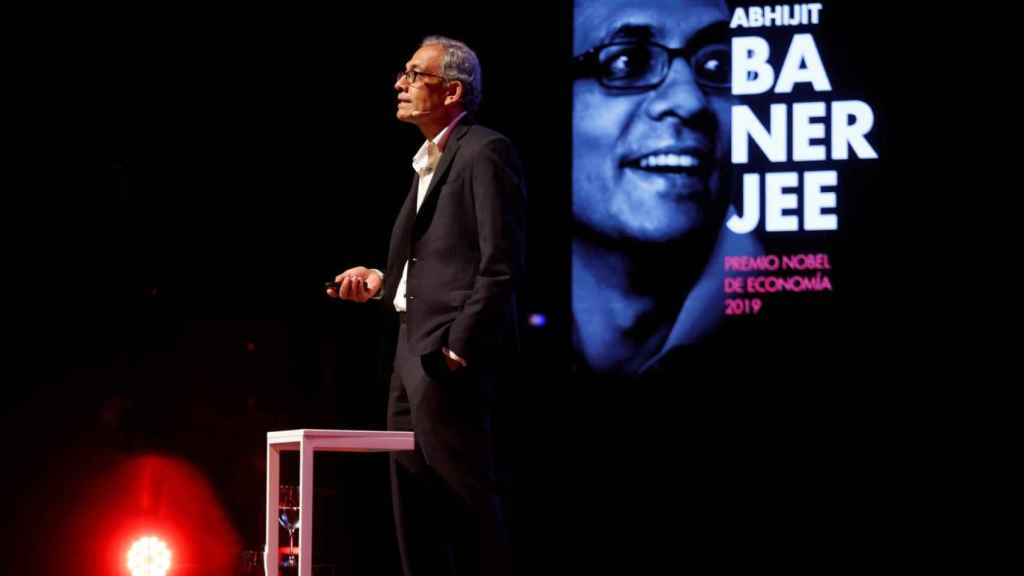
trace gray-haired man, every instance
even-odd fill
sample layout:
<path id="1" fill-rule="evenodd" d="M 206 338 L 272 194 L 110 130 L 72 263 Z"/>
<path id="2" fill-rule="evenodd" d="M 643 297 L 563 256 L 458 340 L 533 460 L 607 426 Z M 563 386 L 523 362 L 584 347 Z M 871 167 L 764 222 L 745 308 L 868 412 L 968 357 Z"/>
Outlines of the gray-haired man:
<path id="1" fill-rule="evenodd" d="M 506 137 L 472 122 L 481 97 L 480 67 L 476 56 L 465 44 L 442 37 L 428 37 L 395 80 L 398 119 L 416 125 L 427 140 L 412 159 L 416 177 L 392 232 L 386 273 L 358 266 L 337 275 L 338 289 L 328 289 L 329 295 L 362 302 L 378 298 L 399 322 L 388 407 L 388 429 L 415 431 L 416 451 L 394 454 L 391 461 L 394 513 L 405 574 L 508 574 L 511 560 L 496 482 L 490 420 L 493 391 L 513 375 L 519 347 L 517 297 L 523 275 L 525 188 L 518 156 Z"/>

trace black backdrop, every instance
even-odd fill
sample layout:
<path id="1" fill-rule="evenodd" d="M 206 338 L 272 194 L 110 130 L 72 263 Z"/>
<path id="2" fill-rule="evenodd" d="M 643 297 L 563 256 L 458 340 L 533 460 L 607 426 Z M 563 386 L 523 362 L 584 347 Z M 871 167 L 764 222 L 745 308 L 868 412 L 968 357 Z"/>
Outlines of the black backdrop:
<path id="1" fill-rule="evenodd" d="M 102 94 L 97 115 L 113 166 L 92 167 L 90 179 L 77 169 L 48 167 L 29 177 L 33 191 L 18 200 L 33 255 L 26 255 L 12 299 L 10 328 L 18 343 L 13 357 L 25 384 L 16 387 L 6 421 L 12 431 L 36 426 L 33 446 L 15 447 L 6 484 L 19 494 L 10 536 L 23 544 L 25 566 L 46 573 L 109 573 L 98 552 L 78 549 L 70 556 L 44 553 L 59 537 L 86 540 L 66 527 L 87 508 L 83 499 L 119 465 L 137 455 L 154 453 L 187 459 L 209 480 L 247 549 L 263 548 L 264 432 L 299 427 L 383 429 L 386 390 L 375 380 L 378 318 L 370 308 L 325 299 L 322 283 L 353 264 L 383 267 L 389 230 L 411 180 L 410 161 L 422 138 L 415 128 L 395 121 L 394 78 L 426 34 L 443 34 L 464 40 L 478 52 L 484 69 L 484 103 L 479 120 L 515 141 L 527 165 L 531 208 L 531 311 L 549 313 L 549 324 L 529 341 L 533 353 L 557 354 L 568 340 L 548 334 L 564 329 L 566 243 L 560 240 L 565 220 L 568 143 L 566 75 L 568 7 L 496 14 L 483 5 L 456 3 L 434 11 L 395 5 L 303 11 L 293 9 L 129 14 L 96 41 L 109 47 L 89 86 Z M 338 564 L 339 573 L 397 574 L 385 456 L 321 458 L 317 562 Z M 508 462 L 534 459 L 521 439 L 543 420 L 532 414 L 529 424 L 507 425 Z M 526 399 L 550 383 L 537 377 L 505 396 L 509 414 L 539 411 Z M 510 501 L 530 490 L 508 470 Z"/>

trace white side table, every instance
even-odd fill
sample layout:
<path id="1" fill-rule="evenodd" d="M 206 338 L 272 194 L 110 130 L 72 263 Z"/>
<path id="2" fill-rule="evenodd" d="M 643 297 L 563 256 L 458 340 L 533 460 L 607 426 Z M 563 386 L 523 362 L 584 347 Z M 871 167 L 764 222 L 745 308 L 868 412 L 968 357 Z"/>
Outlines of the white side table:
<path id="1" fill-rule="evenodd" d="M 264 551 L 265 576 L 278 576 L 278 523 L 280 468 L 280 451 L 299 451 L 300 478 L 299 483 L 299 520 L 301 524 L 298 550 L 299 564 L 299 576 L 312 576 L 312 557 L 314 457 L 317 451 L 340 452 L 381 452 L 414 450 L 414 432 L 298 429 L 286 431 L 267 432 L 267 489 L 266 512 L 266 543 Z"/>

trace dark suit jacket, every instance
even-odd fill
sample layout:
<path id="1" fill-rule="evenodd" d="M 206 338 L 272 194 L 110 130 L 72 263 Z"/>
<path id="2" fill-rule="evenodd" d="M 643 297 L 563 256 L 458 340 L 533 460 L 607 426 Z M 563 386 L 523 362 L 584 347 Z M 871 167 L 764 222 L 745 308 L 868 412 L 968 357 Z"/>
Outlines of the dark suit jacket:
<path id="1" fill-rule="evenodd" d="M 446 345 L 470 365 L 506 350 L 519 349 L 517 295 L 521 288 L 524 265 L 525 239 L 525 187 L 521 165 L 509 140 L 498 133 L 464 119 L 452 129 L 418 214 L 416 210 L 417 176 L 393 228 L 382 296 L 383 304 L 391 309 L 406 260 L 409 264 L 406 288 L 409 349 L 420 356 L 438 352 Z"/>

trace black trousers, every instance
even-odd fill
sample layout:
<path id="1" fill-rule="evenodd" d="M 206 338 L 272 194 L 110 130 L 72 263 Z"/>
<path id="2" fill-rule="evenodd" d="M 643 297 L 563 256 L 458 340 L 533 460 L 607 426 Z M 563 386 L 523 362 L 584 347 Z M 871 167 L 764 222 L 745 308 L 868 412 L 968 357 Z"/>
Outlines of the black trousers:
<path id="1" fill-rule="evenodd" d="M 423 358 L 410 354 L 407 343 L 407 327 L 402 316 L 390 385 L 387 422 L 389 430 L 414 430 L 415 451 L 392 453 L 390 464 L 394 516 L 403 569 L 406 576 L 475 575 L 510 574 L 512 560 L 494 470 L 493 442 L 490 425 L 491 393 L 497 374 L 484 367 L 470 367 L 451 372 L 440 355 Z"/>

